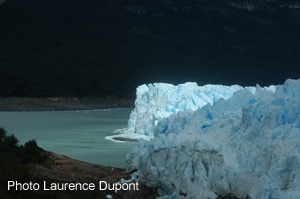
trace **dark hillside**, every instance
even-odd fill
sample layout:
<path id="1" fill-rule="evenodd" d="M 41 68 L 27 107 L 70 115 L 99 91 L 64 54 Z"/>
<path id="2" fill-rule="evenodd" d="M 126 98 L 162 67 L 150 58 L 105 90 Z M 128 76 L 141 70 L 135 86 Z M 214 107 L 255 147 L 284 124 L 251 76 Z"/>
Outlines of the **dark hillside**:
<path id="1" fill-rule="evenodd" d="M 159 1 L 145 0 L 140 1 L 132 0 L 105 0 L 73 1 L 45 0 L 8 0 L 0 6 L 0 96 L 42 97 L 55 96 L 71 97 L 76 96 L 93 96 L 100 97 L 107 96 L 130 97 L 135 96 L 135 89 L 140 83 L 159 82 L 181 83 L 187 81 L 196 81 L 200 84 L 210 83 L 252 85 L 258 83 L 262 85 L 277 84 L 281 83 L 288 78 L 299 78 L 300 47 L 300 14 L 299 1 L 287 1 L 279 0 L 275 1 L 201 0 L 163 0 Z"/>

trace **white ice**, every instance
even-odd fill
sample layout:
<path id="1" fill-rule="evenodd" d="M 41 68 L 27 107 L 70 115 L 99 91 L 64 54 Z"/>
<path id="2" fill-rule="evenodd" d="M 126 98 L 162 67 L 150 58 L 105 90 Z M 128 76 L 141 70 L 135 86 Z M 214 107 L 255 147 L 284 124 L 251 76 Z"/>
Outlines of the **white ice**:
<path id="1" fill-rule="evenodd" d="M 235 91 L 242 89 L 242 87 L 237 85 L 230 86 L 216 85 L 209 85 L 199 86 L 194 82 L 188 82 L 183 84 L 175 85 L 164 83 L 145 84 L 138 87 L 136 93 L 135 107 L 131 114 L 128 123 L 128 127 L 125 129 L 120 129 L 116 131 L 114 135 L 107 136 L 106 139 L 118 142 L 115 138 L 122 138 L 125 140 L 129 138 L 136 139 L 143 139 L 148 140 L 153 137 L 153 129 L 161 119 L 165 118 L 172 114 L 176 114 L 180 111 L 193 110 L 200 108 L 208 103 L 212 104 L 220 98 L 227 99 L 231 97 Z"/>
<path id="2" fill-rule="evenodd" d="M 130 123 L 132 129 L 138 134 L 149 135 L 153 137 L 150 141 L 142 140 L 135 145 L 127 156 L 127 171 L 137 170 L 140 181 L 150 187 L 158 188 L 160 196 L 164 198 L 215 198 L 219 195 L 224 195 L 231 193 L 239 197 L 245 197 L 265 199 L 274 198 L 298 198 L 300 194 L 300 80 L 288 80 L 282 85 L 263 88 L 259 86 L 244 88 L 237 86 L 228 87 L 211 85 L 200 87 L 193 83 L 182 84 L 190 85 L 183 89 L 182 85 L 176 86 L 165 84 L 144 85 L 139 87 L 136 106 L 141 109 L 132 111 L 134 122 Z M 175 95 L 181 92 L 181 97 Z M 144 116 L 139 116 L 140 112 Z"/>

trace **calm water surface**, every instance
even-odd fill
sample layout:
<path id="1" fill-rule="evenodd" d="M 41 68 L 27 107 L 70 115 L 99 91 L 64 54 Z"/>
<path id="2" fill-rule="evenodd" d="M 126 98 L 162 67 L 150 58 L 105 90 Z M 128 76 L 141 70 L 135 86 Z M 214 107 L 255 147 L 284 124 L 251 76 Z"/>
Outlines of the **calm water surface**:
<path id="1" fill-rule="evenodd" d="M 13 134 L 19 139 L 21 144 L 23 144 L 29 140 L 35 139 L 40 147 L 45 149 L 77 159 L 97 164 L 119 167 L 124 168 L 125 166 L 125 156 L 129 151 L 133 143 L 116 143 L 106 140 L 105 136 L 110 135 L 114 130 L 127 127 L 129 115 L 132 110 L 131 108 L 122 108 L 118 109 L 107 109 L 95 110 L 73 111 L 36 112 L 0 112 L 0 126 L 6 129 L 9 134 Z"/>

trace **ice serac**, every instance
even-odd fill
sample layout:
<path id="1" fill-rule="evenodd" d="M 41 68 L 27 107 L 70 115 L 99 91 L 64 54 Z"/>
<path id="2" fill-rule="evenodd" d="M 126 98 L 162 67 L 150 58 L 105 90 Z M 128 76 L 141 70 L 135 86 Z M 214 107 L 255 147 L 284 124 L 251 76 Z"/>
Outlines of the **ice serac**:
<path id="1" fill-rule="evenodd" d="M 300 80 L 288 80 L 282 85 L 263 88 L 259 86 L 248 88 L 240 89 L 227 99 L 221 99 L 205 105 L 195 111 L 190 110 L 179 112 L 159 121 L 156 127 L 148 134 L 153 134 L 154 138 L 149 141 L 139 141 L 127 156 L 127 171 L 137 170 L 139 180 L 148 186 L 158 188 L 160 196 L 164 198 L 213 198 L 230 193 L 242 198 L 248 197 L 252 199 L 258 198 L 263 199 L 275 198 L 279 199 L 292 198 L 299 198 L 300 194 Z M 148 103 L 152 103 L 149 96 L 145 93 L 142 97 L 149 99 Z M 165 99 L 154 99 L 154 101 L 165 100 Z M 148 87 L 142 87 L 146 91 Z"/>
<path id="2" fill-rule="evenodd" d="M 157 83 L 139 86 L 137 89 L 136 96 L 135 107 L 130 116 L 128 124 L 128 132 L 145 135 L 153 137 L 153 129 L 160 120 L 167 117 L 172 114 L 176 114 L 180 111 L 195 110 L 209 103 L 212 104 L 220 98 L 227 99 L 231 97 L 235 91 L 242 89 L 242 87 L 237 85 L 230 86 L 212 85 L 198 86 L 197 83 L 190 82 L 183 84 L 175 85 L 164 83 Z"/>

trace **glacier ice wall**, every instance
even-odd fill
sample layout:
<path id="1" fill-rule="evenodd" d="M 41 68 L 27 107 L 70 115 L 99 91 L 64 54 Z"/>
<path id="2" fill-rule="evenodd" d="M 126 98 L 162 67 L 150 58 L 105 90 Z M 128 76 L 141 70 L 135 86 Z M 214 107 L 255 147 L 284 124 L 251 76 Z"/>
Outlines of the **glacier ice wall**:
<path id="1" fill-rule="evenodd" d="M 242 89 L 242 87 L 237 85 L 230 86 L 212 85 L 199 86 L 195 83 L 190 82 L 183 84 L 175 85 L 164 83 L 145 84 L 138 87 L 136 94 L 135 107 L 130 116 L 128 124 L 128 131 L 134 133 L 145 135 L 153 137 L 153 129 L 160 120 L 167 117 L 172 114 L 176 114 L 180 111 L 195 110 L 209 103 L 212 104 L 217 100 L 221 98 L 226 99 L 230 98 L 235 91 Z"/>
<path id="2" fill-rule="evenodd" d="M 300 80 L 288 80 L 282 85 L 263 88 L 258 86 L 246 89 L 241 89 L 226 100 L 221 99 L 211 104 L 207 104 L 195 111 L 189 110 L 172 115 L 159 121 L 156 127 L 151 130 L 154 138 L 149 141 L 139 141 L 127 156 L 127 171 L 137 170 L 140 181 L 151 187 L 159 188 L 159 194 L 165 198 L 215 198 L 219 195 L 224 195 L 231 193 L 239 197 L 245 197 L 265 199 L 270 198 L 298 198 L 300 194 Z M 154 99 L 165 103 L 164 99 Z"/>

